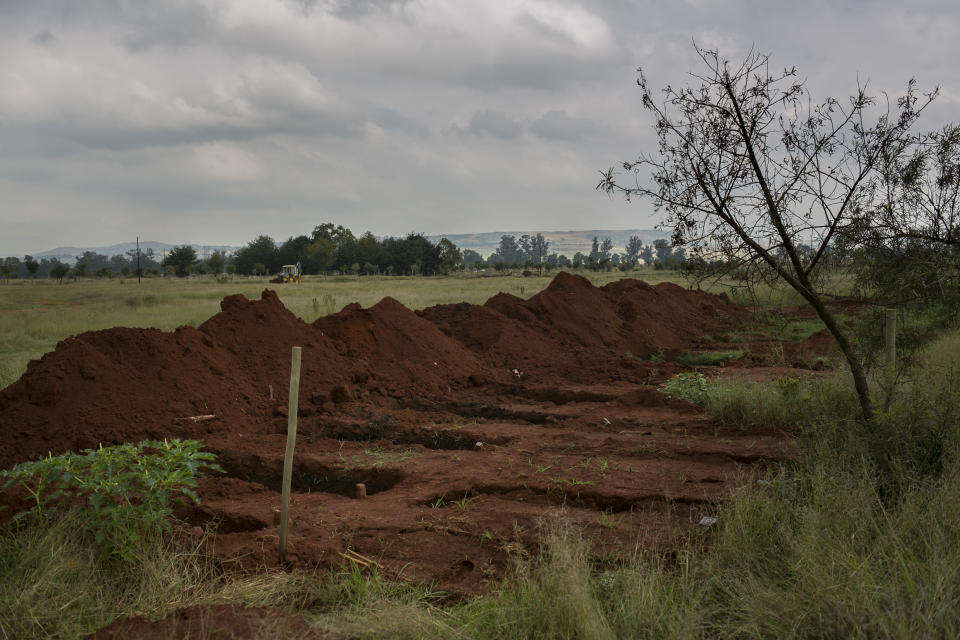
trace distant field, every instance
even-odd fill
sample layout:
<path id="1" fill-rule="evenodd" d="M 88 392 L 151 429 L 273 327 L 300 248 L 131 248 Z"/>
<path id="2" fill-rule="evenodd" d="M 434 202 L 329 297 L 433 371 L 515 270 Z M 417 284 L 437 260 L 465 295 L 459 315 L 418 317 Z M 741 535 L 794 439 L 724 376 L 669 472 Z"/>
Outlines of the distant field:
<path id="1" fill-rule="evenodd" d="M 337 311 L 352 301 L 367 307 L 390 295 L 412 309 L 463 301 L 479 304 L 501 291 L 527 298 L 546 288 L 552 277 L 457 275 L 444 277 L 384 277 L 378 276 L 306 277 L 301 285 L 277 285 L 268 283 L 268 278 L 236 278 L 220 283 L 211 278 L 193 279 L 144 279 L 140 285 L 132 279 L 88 280 L 59 284 L 47 280 L 29 281 L 13 280 L 0 285 L 0 389 L 19 379 L 28 362 L 52 350 L 59 341 L 81 332 L 118 326 L 147 327 L 170 330 L 182 325 L 197 326 L 219 311 L 219 304 L 223 297 L 238 293 L 256 299 L 264 288 L 275 289 L 287 308 L 309 323 L 321 315 Z M 645 269 L 628 274 L 654 284 L 665 281 L 683 282 L 676 272 Z M 600 273 L 582 272 L 597 286 L 625 277 L 622 272 Z"/>

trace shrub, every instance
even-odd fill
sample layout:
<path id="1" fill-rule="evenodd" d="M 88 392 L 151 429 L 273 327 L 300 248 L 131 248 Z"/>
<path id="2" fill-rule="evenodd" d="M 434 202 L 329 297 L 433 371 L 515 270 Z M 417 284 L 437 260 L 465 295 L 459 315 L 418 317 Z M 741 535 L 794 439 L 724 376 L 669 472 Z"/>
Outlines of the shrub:
<path id="1" fill-rule="evenodd" d="M 213 454 L 200 451 L 200 443 L 190 440 L 174 440 L 120 445 L 77 453 L 72 452 L 20 464 L 0 474 L 5 480 L 4 489 L 17 484 L 26 491 L 32 503 L 30 508 L 15 515 L 15 522 L 31 515 L 37 518 L 53 518 L 65 507 L 75 508 L 79 519 L 103 553 L 128 562 L 134 562 L 133 552 L 138 542 L 150 534 L 171 528 L 167 518 L 172 512 L 172 501 L 182 496 L 199 503 L 194 487 L 206 471 L 222 471 Z"/>
<path id="2" fill-rule="evenodd" d="M 705 406 L 709 400 L 710 396 L 711 383 L 705 376 L 696 372 L 685 372 L 676 375 L 659 387 L 661 391 L 671 396 L 684 399 L 700 406 Z"/>

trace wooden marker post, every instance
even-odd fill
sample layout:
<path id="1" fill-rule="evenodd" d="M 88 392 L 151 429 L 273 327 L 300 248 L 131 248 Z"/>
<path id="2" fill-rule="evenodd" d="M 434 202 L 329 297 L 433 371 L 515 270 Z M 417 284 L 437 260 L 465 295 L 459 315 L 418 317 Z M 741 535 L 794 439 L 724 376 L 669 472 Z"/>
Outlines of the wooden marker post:
<path id="1" fill-rule="evenodd" d="M 287 529 L 289 516 L 289 503 L 297 425 L 298 397 L 301 363 L 301 347 L 293 346 L 292 351 L 288 412 L 288 425 L 282 483 L 282 498 L 280 518 L 279 551 L 279 563 L 285 562 Z"/>

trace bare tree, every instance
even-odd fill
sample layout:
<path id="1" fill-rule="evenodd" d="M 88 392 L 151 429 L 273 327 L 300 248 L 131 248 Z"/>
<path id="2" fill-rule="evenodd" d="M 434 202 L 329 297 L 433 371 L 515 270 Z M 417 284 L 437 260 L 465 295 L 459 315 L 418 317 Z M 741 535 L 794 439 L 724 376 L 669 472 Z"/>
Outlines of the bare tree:
<path id="1" fill-rule="evenodd" d="M 872 421 L 873 411 L 865 370 L 843 328 L 824 302 L 824 292 L 816 276 L 836 235 L 854 213 L 865 209 L 872 196 L 875 176 L 885 154 L 897 154 L 908 141 L 910 127 L 935 94 L 919 96 L 911 79 L 904 95 L 871 120 L 870 114 L 878 104 L 862 85 L 846 102 L 831 98 L 816 103 L 793 68 L 772 72 L 768 56 L 751 51 L 740 64 L 732 63 L 713 50 L 695 47 L 705 70 L 691 76 L 699 86 L 665 87 L 662 102 L 657 101 L 641 68 L 638 80 L 644 105 L 654 116 L 660 151 L 621 165 L 633 177 L 628 185 L 613 168 L 603 172 L 597 188 L 606 192 L 650 197 L 672 227 L 674 244 L 710 245 L 713 250 L 742 262 L 762 265 L 799 293 L 815 310 L 837 342 L 851 370 L 865 421 Z"/>

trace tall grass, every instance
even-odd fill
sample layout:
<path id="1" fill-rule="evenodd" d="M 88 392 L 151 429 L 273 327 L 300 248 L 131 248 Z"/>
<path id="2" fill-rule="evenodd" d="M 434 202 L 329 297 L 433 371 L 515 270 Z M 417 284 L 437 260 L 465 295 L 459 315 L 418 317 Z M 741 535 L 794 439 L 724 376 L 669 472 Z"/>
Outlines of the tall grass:
<path id="1" fill-rule="evenodd" d="M 302 591 L 303 577 L 279 572 L 224 575 L 210 555 L 201 551 L 201 545 L 180 534 L 147 541 L 140 545 L 136 565 L 106 561 L 93 544 L 78 533 L 83 527 L 75 527 L 69 518 L 51 525 L 37 523 L 8 533 L 0 538 L 0 637 L 13 639 L 46 638 L 76 638 L 100 628 L 119 616 L 160 617 L 169 611 L 196 604 L 226 603 L 247 606 L 280 606 L 290 601 L 293 594 Z"/>

